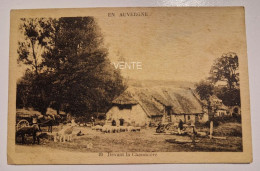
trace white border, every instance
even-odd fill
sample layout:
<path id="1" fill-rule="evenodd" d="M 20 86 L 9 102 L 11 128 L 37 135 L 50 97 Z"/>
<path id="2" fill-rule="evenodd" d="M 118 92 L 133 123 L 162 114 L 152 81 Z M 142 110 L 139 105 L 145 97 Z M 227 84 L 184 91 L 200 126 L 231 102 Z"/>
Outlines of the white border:
<path id="1" fill-rule="evenodd" d="M 122 170 L 126 171 L 131 170 L 157 170 L 176 170 L 180 171 L 185 170 L 198 170 L 202 171 L 207 170 L 231 170 L 235 169 L 240 171 L 245 170 L 260 170 L 260 140 L 259 136 L 260 128 L 260 107 L 259 103 L 260 99 L 260 78 L 257 73 L 260 73 L 260 57 L 258 57 L 260 50 L 260 9 L 259 11 L 260 1 L 256 0 L 227 0 L 174 0 L 143 0 L 142 2 L 139 0 L 60 0 L 15 0 L 11 1 L 5 0 L 0 0 L 0 81 L 0 171 L 13 170 L 25 171 L 62 170 L 69 170 L 74 169 L 81 170 L 85 169 L 94 170 Z M 246 18 L 247 45 L 248 53 L 250 90 L 251 112 L 252 127 L 253 149 L 253 164 L 188 164 L 140 165 L 90 165 L 68 166 L 63 165 L 29 166 L 21 166 L 7 165 L 6 153 L 7 141 L 7 119 L 8 97 L 8 76 L 9 54 L 9 35 L 10 9 L 22 9 L 45 8 L 73 8 L 96 7 L 135 7 L 137 6 L 141 7 L 156 6 L 245 6 Z"/>

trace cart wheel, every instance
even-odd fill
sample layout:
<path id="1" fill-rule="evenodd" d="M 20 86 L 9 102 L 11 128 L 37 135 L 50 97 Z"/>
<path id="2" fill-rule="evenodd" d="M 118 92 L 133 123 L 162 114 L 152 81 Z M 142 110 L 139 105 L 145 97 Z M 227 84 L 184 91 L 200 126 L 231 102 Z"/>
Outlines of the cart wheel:
<path id="1" fill-rule="evenodd" d="M 28 121 L 23 119 L 24 120 L 20 120 L 17 124 L 16 128 L 18 129 L 16 130 L 22 129 L 20 128 L 29 126 L 29 122 Z"/>

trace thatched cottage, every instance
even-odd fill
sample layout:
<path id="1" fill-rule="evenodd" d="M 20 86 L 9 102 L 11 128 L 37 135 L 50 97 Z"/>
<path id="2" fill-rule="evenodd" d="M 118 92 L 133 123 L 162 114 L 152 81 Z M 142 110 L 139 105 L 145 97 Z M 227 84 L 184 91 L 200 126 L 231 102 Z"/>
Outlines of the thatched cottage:
<path id="1" fill-rule="evenodd" d="M 160 122 L 178 122 L 181 120 L 185 123 L 206 122 L 208 119 L 207 115 L 203 112 L 201 103 L 194 95 L 190 89 L 174 88 L 163 88 L 159 87 L 153 88 L 134 88 L 129 88 L 113 101 L 113 104 L 109 111 L 106 114 L 106 123 L 113 125 L 124 125 L 143 126 L 147 126 L 153 124 L 157 124 Z"/>

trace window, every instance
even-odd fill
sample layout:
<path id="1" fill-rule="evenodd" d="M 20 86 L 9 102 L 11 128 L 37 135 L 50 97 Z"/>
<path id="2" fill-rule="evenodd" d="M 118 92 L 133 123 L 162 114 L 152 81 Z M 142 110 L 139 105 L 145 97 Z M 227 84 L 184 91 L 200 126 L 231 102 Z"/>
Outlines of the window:
<path id="1" fill-rule="evenodd" d="M 188 114 L 188 120 L 190 120 L 190 116 Z"/>
<path id="2" fill-rule="evenodd" d="M 120 111 L 121 110 L 128 109 L 132 110 L 132 105 L 128 104 L 130 105 L 125 104 L 123 105 L 118 105 Z"/>
<path id="3" fill-rule="evenodd" d="M 124 124 L 124 119 L 119 119 L 120 123 L 120 126 L 123 126 Z"/>
<path id="4" fill-rule="evenodd" d="M 112 126 L 116 126 L 116 121 L 114 119 L 112 122 Z"/>

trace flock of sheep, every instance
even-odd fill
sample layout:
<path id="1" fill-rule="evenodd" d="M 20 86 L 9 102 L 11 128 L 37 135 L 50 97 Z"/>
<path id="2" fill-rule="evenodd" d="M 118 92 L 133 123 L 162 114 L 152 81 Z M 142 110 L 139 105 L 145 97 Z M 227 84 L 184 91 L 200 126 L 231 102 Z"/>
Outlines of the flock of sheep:
<path id="1" fill-rule="evenodd" d="M 64 125 L 60 131 L 54 133 L 54 142 L 64 142 L 68 141 L 68 142 L 72 141 L 73 134 L 74 135 L 79 135 L 79 132 L 75 129 L 74 129 L 77 124 L 76 124 L 74 120 L 72 120 L 71 124 Z M 106 133 L 111 133 L 128 132 L 139 132 L 141 131 L 141 127 L 125 126 L 114 126 L 108 125 L 100 126 L 102 125 L 97 125 L 95 126 L 91 126 L 92 130 L 100 131 Z"/>
<path id="2" fill-rule="evenodd" d="M 76 128 L 77 125 L 73 119 L 71 122 L 71 123 L 64 125 L 61 126 L 60 130 L 56 132 L 52 132 L 51 135 L 53 138 L 54 142 L 71 142 L 73 138 L 73 137 L 78 136 L 84 135 L 80 130 Z M 117 126 L 105 125 L 103 126 L 99 125 L 95 125 L 97 126 L 92 126 L 91 129 L 105 133 L 110 133 L 129 132 L 139 132 L 141 131 L 141 127 L 127 126 Z M 30 127 L 25 127 L 16 132 L 16 138 L 19 136 L 23 137 L 22 138 L 22 143 L 25 143 L 25 135 L 32 135 L 34 143 L 36 142 L 34 141 L 38 141 L 38 145 L 40 142 L 40 135 L 43 134 L 40 130 L 38 126 L 39 125 L 34 125 Z M 91 143 L 88 144 L 88 148 L 92 148 L 93 144 Z"/>
<path id="3" fill-rule="evenodd" d="M 95 125 L 97 126 L 93 126 L 92 129 L 93 130 L 100 131 L 106 133 L 112 133 L 127 132 L 139 132 L 141 131 L 141 127 L 125 126 L 117 126 L 105 125 L 103 126 L 99 125 Z"/>

